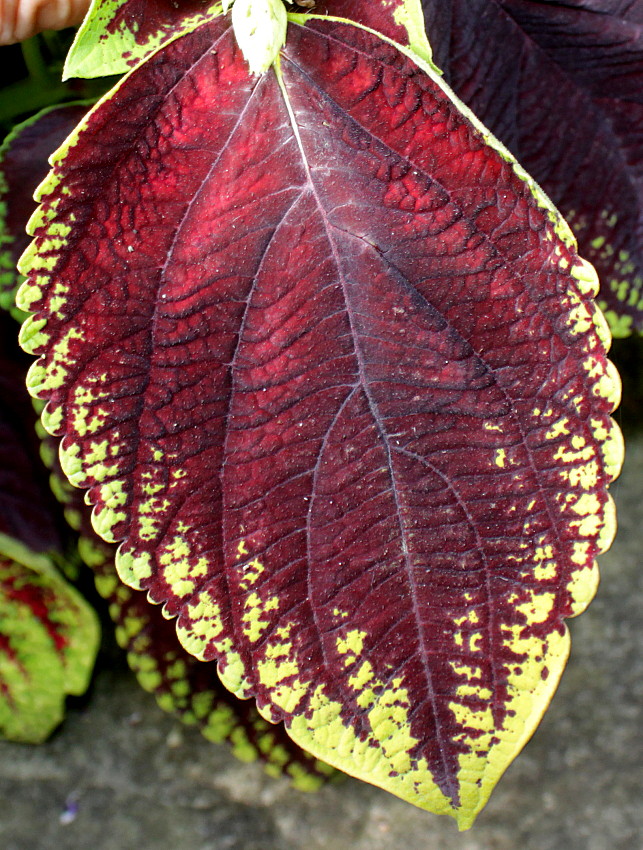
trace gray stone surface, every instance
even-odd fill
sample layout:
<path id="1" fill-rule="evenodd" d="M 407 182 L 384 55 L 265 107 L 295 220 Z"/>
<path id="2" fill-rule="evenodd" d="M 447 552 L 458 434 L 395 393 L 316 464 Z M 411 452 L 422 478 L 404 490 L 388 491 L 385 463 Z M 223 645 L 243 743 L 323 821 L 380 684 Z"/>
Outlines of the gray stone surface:
<path id="1" fill-rule="evenodd" d="M 535 735 L 508 771 L 472 831 L 459 834 L 453 822 L 420 811 L 379 790 L 353 780 L 309 795 L 292 790 L 285 781 L 266 778 L 258 765 L 238 763 L 225 748 L 207 743 L 196 731 L 183 728 L 162 713 L 122 666 L 101 671 L 88 704 L 72 709 L 63 728 L 43 747 L 0 744 L 0 847 L 4 850 L 305 850 L 382 850 L 426 848 L 433 850 L 643 850 L 642 690 L 643 684 L 640 621 L 643 599 L 641 572 L 643 529 L 643 439 L 631 440 L 624 473 L 613 489 L 619 506 L 620 532 L 611 551 L 601 559 L 602 581 L 597 598 L 587 612 L 572 623 L 573 654 L 553 704 Z"/>

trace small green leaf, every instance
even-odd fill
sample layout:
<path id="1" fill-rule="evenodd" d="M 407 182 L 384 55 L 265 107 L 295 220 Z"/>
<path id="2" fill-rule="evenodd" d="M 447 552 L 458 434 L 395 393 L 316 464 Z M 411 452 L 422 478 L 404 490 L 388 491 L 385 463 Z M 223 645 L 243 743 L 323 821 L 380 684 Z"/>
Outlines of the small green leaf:
<path id="1" fill-rule="evenodd" d="M 32 552 L 19 542 L 0 534 L 0 734 L 10 740 L 28 743 L 38 743 L 46 739 L 62 720 L 66 694 L 83 694 L 87 688 L 99 642 L 99 627 L 95 613 L 75 589 L 64 580 L 47 557 Z"/>
<path id="2" fill-rule="evenodd" d="M 221 1 L 183 0 L 180 4 L 166 0 L 158 0 L 153 4 L 145 0 L 93 0 L 87 15 L 68 54 L 63 74 L 63 79 L 74 77 L 91 78 L 125 73 L 155 52 L 160 47 L 191 31 L 197 26 L 222 14 Z"/>

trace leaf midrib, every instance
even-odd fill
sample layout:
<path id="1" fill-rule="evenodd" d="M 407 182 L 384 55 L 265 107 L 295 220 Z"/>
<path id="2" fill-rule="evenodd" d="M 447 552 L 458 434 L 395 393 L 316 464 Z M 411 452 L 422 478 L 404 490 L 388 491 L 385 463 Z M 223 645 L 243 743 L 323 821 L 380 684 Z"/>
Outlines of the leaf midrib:
<path id="1" fill-rule="evenodd" d="M 402 550 L 419 645 L 420 655 L 436 729 L 436 738 L 449 796 L 454 806 L 459 804 L 459 791 L 455 777 L 451 772 L 445 750 L 446 742 L 438 708 L 437 695 L 432 673 L 428 664 L 428 655 L 418 601 L 418 591 L 407 543 L 408 532 L 404 523 L 400 496 L 394 474 L 390 445 L 378 410 L 369 390 L 363 355 L 359 347 L 355 342 L 354 347 L 362 391 L 366 397 L 373 420 L 378 430 L 386 452 L 389 475 L 396 508 L 396 519 L 399 526 Z M 286 106 L 295 138 L 299 147 L 308 182 L 321 217 L 343 292 L 347 316 L 353 339 L 358 339 L 338 253 L 331 231 L 332 226 L 328 219 L 314 182 L 308 160 L 280 67 L 276 66 L 275 72 Z M 323 645 L 322 634 L 315 606 L 311 605 L 320 645 Z M 307 557 L 307 576 L 308 598 L 311 599 L 311 582 L 310 557 Z M 309 542 L 310 517 L 314 498 L 310 499 L 307 523 L 307 542 Z M 345 400 L 344 405 L 355 391 L 356 386 Z"/>

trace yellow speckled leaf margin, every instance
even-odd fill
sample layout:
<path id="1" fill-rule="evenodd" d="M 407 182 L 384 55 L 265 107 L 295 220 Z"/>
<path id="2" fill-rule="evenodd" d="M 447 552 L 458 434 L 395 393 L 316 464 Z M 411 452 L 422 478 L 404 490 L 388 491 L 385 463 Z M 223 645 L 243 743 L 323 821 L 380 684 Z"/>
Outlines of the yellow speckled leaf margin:
<path id="1" fill-rule="evenodd" d="M 88 489 L 96 529 L 106 540 L 121 541 L 117 564 L 122 580 L 147 592 L 176 621 L 184 646 L 197 657 L 218 660 L 222 681 L 238 694 L 254 696 L 265 718 L 283 721 L 295 741 L 323 760 L 434 812 L 450 814 L 467 829 L 543 714 L 559 680 L 570 646 L 564 619 L 582 611 L 596 591 L 596 556 L 610 544 L 616 524 L 607 486 L 619 471 L 623 453 L 620 433 L 609 414 L 619 400 L 619 379 L 606 357 L 610 334 L 593 300 L 598 285 L 592 267 L 578 258 L 571 233 L 549 201 L 513 160 L 453 98 L 431 69 L 370 31 L 338 21 L 293 17 L 278 69 L 251 78 L 224 20 L 201 25 L 150 57 L 93 111 L 55 156 L 29 228 L 35 240 L 23 258 L 20 306 L 35 313 L 23 328 L 23 345 L 40 358 L 30 373 L 30 390 L 48 402 L 42 422 L 61 437 L 63 467 L 73 484 Z"/>

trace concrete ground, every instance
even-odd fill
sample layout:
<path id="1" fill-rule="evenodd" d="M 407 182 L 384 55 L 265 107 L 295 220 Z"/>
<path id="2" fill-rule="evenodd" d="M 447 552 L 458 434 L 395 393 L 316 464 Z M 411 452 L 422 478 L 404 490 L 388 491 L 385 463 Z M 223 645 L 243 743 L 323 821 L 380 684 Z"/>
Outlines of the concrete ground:
<path id="1" fill-rule="evenodd" d="M 613 489 L 619 508 L 620 530 L 612 550 L 601 559 L 602 582 L 597 598 L 586 613 L 572 623 L 573 654 L 552 706 L 529 744 L 508 771 L 471 832 L 458 833 L 452 820 L 424 813 L 382 791 L 351 779 L 311 795 L 292 790 L 285 781 L 267 778 L 257 764 L 241 765 L 224 746 L 209 744 L 196 731 L 182 727 L 158 709 L 152 697 L 142 692 L 118 656 L 99 672 L 90 699 L 70 710 L 66 723 L 50 742 L 40 747 L 0 744 L 0 847 L 6 850 L 383 850 L 633 850 L 643 850 L 643 656 L 641 639 L 643 519 L 643 437 L 631 439 L 624 473 Z"/>

